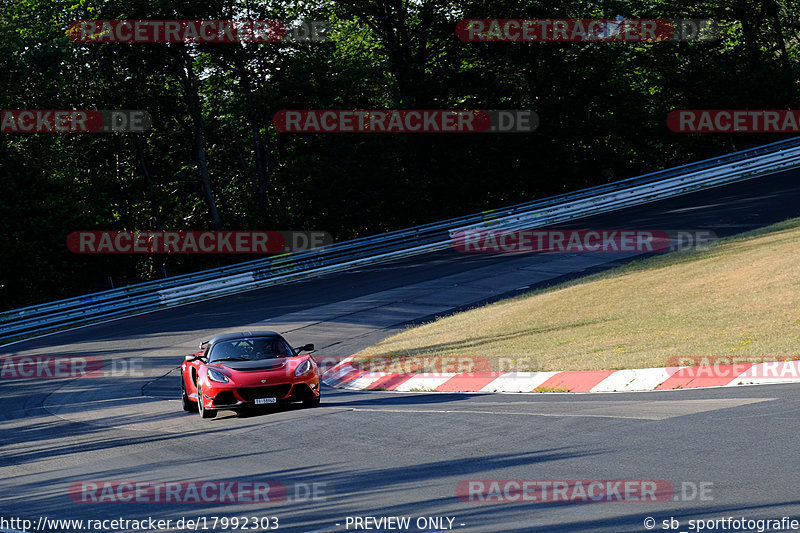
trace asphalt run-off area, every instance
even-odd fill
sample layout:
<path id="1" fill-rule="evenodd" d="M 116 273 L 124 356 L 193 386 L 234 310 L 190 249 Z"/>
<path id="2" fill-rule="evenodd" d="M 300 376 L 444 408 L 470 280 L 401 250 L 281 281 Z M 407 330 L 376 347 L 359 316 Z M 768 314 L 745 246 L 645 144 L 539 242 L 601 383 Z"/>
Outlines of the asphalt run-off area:
<path id="1" fill-rule="evenodd" d="M 628 253 L 483 254 L 467 255 L 448 250 L 43 336 L 3 347 L 2 356 L 83 356 L 103 361 L 144 360 L 140 375 L 117 376 L 100 373 L 88 378 L 9 379 L 2 382 L 0 515 L 28 520 L 34 531 L 40 519 L 125 520 L 152 518 L 175 532 L 192 525 L 231 529 L 233 517 L 254 518 L 260 529 L 303 532 L 394 531 L 407 522 L 408 531 L 585 531 L 614 532 L 689 527 L 689 520 L 776 518 L 800 516 L 800 505 L 790 490 L 797 476 L 792 464 L 800 446 L 792 428 L 800 410 L 800 385 L 786 384 L 607 394 L 518 394 L 361 391 L 323 387 L 320 408 L 280 407 L 242 413 L 221 410 L 211 421 L 181 410 L 178 372 L 183 356 L 195 352 L 199 341 L 221 331 L 274 330 L 295 346 L 314 342 L 316 357 L 346 357 L 416 322 L 626 263 L 636 255 Z M 723 237 L 800 215 L 797 172 L 792 171 L 575 221 L 574 227 L 704 227 Z"/>

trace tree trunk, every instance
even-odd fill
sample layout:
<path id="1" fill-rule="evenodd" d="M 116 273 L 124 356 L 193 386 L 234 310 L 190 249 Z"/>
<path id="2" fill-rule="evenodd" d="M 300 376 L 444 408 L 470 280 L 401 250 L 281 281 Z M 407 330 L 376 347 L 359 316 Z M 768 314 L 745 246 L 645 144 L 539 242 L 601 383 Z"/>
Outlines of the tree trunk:
<path id="1" fill-rule="evenodd" d="M 267 195 L 268 165 L 263 147 L 259 129 L 259 120 L 257 111 L 253 102 L 250 78 L 239 50 L 233 54 L 234 62 L 244 90 L 248 117 L 250 123 L 255 164 L 255 184 L 257 205 L 261 222 L 265 228 L 269 222 L 270 212 Z"/>
<path id="2" fill-rule="evenodd" d="M 137 153 L 140 165 L 148 187 L 148 192 L 151 208 L 151 214 L 156 225 L 156 229 L 160 231 L 164 230 L 163 224 L 156 200 L 154 187 L 150 170 L 144 155 L 144 144 L 141 135 L 136 135 L 135 138 Z"/>
<path id="3" fill-rule="evenodd" d="M 204 139 L 202 131 L 202 119 L 197 78 L 193 69 L 192 58 L 185 47 L 180 47 L 179 51 L 181 60 L 181 66 L 180 73 L 183 86 L 192 121 L 192 125 L 195 154 L 201 178 L 202 189 L 208 206 L 213 225 L 216 230 L 222 230 L 222 222 L 213 193 L 208 172 Z"/>
<path id="4" fill-rule="evenodd" d="M 151 213 L 157 230 L 164 231 L 164 227 L 161 215 L 157 204 L 153 182 L 149 167 L 144 152 L 144 144 L 141 134 L 136 134 L 135 139 L 137 154 L 141 168 L 146 180 L 148 188 L 148 192 L 151 208 Z M 163 279 L 167 277 L 165 258 L 155 255 L 154 260 Z"/>

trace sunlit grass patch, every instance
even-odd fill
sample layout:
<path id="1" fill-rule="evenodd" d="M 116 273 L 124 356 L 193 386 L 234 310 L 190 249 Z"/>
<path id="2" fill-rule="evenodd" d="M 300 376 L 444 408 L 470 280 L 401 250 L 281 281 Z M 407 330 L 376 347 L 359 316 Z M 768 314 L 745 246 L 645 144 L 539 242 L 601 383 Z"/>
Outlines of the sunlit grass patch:
<path id="1" fill-rule="evenodd" d="M 709 250 L 678 252 L 637 261 L 623 267 L 439 319 L 405 331 L 365 350 L 359 357 L 409 358 L 414 357 L 486 357 L 498 362 L 514 362 L 513 371 L 586 370 L 661 367 L 680 357 L 733 357 L 769 360 L 800 356 L 800 219 L 793 219 L 732 238 L 718 240 Z"/>

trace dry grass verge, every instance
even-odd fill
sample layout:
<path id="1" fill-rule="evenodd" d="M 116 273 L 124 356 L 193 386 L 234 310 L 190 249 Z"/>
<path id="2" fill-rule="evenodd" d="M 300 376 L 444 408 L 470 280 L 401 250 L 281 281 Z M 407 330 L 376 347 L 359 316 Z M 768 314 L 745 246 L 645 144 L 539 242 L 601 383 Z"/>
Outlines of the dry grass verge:
<path id="1" fill-rule="evenodd" d="M 661 367 L 680 357 L 733 358 L 744 360 L 800 358 L 800 219 L 792 219 L 754 232 L 718 241 L 707 251 L 678 252 L 637 261 L 623 267 L 436 320 L 405 331 L 365 350 L 360 356 L 399 359 L 426 357 L 485 357 L 496 362 L 514 360 L 514 370 L 588 370 Z"/>

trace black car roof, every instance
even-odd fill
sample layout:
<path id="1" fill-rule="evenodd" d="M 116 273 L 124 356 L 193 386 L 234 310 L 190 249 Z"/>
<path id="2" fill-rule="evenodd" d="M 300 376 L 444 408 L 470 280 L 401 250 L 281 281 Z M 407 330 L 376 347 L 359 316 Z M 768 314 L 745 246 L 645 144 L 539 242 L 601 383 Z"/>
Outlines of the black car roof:
<path id="1" fill-rule="evenodd" d="M 265 337 L 278 337 L 282 338 L 279 333 L 272 331 L 247 331 L 245 332 L 238 332 L 222 334 L 215 336 L 208 340 L 203 342 L 202 344 L 214 344 L 218 342 L 242 338 Z"/>

